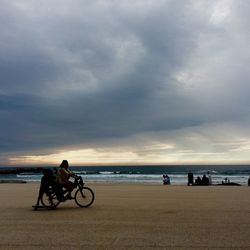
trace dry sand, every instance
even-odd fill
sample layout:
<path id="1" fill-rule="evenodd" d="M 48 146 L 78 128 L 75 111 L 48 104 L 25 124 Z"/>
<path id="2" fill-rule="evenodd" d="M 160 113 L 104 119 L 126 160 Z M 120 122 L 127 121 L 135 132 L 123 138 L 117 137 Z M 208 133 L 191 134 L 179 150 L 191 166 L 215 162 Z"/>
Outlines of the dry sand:
<path id="1" fill-rule="evenodd" d="M 72 200 L 62 204 L 55 210 L 47 210 L 33 211 L 31 206 L 35 203 L 39 187 L 38 183 L 26 184 L 0 184 L 0 195 L 1 199 L 0 212 L 0 249 L 7 249 L 132 249 L 250 249 L 250 188 L 246 186 L 242 187 L 226 187 L 220 186 L 200 187 L 150 185 L 106 184 L 93 184 L 89 185 L 95 191 L 96 199 L 93 205 L 89 208 L 79 208 Z"/>

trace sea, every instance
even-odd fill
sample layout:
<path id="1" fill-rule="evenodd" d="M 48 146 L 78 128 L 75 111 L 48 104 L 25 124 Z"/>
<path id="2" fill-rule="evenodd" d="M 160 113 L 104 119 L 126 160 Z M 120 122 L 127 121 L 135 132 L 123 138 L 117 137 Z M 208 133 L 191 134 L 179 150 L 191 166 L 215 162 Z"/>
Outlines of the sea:
<path id="1" fill-rule="evenodd" d="M 212 177 L 213 184 L 220 184 L 227 178 L 231 181 L 242 185 L 247 185 L 250 174 L 250 165 L 177 165 L 179 166 L 161 165 L 140 166 L 134 165 L 136 166 L 84 166 L 70 167 L 70 170 L 83 177 L 84 182 L 99 183 L 131 183 L 154 184 L 162 184 L 163 176 L 167 174 L 170 177 L 171 185 L 187 185 L 188 179 L 188 173 L 193 173 L 195 179 L 198 175 L 201 177 L 209 171 Z M 40 182 L 43 173 L 26 172 L 19 174 L 0 174 L 0 180 L 14 180 L 32 182 Z M 0 167 L 0 169 L 9 169 L 11 168 Z M 51 167 L 52 171 L 55 167 Z"/>

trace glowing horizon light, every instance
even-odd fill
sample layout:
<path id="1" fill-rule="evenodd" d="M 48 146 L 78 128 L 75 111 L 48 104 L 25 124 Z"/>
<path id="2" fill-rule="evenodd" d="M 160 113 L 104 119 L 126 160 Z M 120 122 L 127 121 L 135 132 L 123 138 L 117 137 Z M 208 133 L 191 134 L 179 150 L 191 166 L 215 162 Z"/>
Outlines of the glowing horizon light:
<path id="1" fill-rule="evenodd" d="M 137 155 L 132 152 L 116 152 L 104 151 L 100 151 L 93 149 L 79 149 L 81 150 L 76 150 L 61 152 L 53 154 L 45 155 L 28 155 L 8 158 L 11 164 L 31 164 L 40 163 L 44 164 L 48 163 L 57 164 L 64 159 L 69 160 L 71 164 L 81 164 L 86 163 L 93 164 L 97 164 L 101 162 L 105 163 L 116 162 L 128 162 L 137 160 Z"/>
<path id="2" fill-rule="evenodd" d="M 243 159 L 241 153 L 239 157 L 233 156 L 225 152 L 196 152 L 192 150 L 179 150 L 166 153 L 166 149 L 171 151 L 172 147 L 166 147 L 165 152 L 160 144 L 158 150 L 143 154 L 144 151 L 137 151 L 137 152 L 117 150 L 118 151 L 112 150 L 82 149 L 78 150 L 64 151 L 57 153 L 45 155 L 23 155 L 9 158 L 9 164 L 14 166 L 21 165 L 45 165 L 49 164 L 54 165 L 59 165 L 64 158 L 69 161 L 70 165 L 80 166 L 81 165 L 112 165 L 151 164 L 170 164 L 174 165 L 183 164 L 228 164 L 229 161 L 232 164 L 248 164 L 249 162 L 247 158 Z M 238 150 L 234 151 L 238 154 Z"/>

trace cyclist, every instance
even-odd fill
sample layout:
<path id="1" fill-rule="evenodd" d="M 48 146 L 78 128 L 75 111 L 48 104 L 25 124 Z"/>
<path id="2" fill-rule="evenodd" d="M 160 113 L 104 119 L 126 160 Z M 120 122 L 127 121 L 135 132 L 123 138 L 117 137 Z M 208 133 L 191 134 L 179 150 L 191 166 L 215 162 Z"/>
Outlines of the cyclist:
<path id="1" fill-rule="evenodd" d="M 66 197 L 68 199 L 73 199 L 73 197 L 71 195 L 72 190 L 75 188 L 75 184 L 74 183 L 69 181 L 70 176 L 71 177 L 73 177 L 76 175 L 73 172 L 68 169 L 69 167 L 68 161 L 67 160 L 63 160 L 60 166 L 60 167 L 57 172 L 56 182 L 67 189 L 68 193 Z"/>

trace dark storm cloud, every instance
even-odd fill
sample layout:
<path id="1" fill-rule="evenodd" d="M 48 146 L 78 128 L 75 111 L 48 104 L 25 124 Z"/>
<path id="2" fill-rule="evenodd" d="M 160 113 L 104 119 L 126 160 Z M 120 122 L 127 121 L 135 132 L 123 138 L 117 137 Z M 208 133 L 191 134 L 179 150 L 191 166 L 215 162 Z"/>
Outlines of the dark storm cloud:
<path id="1" fill-rule="evenodd" d="M 241 38 L 233 44 L 233 31 L 219 23 L 221 16 L 211 18 L 216 2 L 198 4 L 194 1 L 160 1 L 143 3 L 143 1 L 117 3 L 100 1 L 44 2 L 41 6 L 29 1 L 23 3 L 2 1 L 0 29 L 1 29 L 0 56 L 0 78 L 1 152 L 42 150 L 87 143 L 97 143 L 103 140 L 118 138 L 154 131 L 168 131 L 226 120 L 240 119 L 247 114 L 249 92 L 244 92 L 242 100 L 242 89 L 248 89 L 249 73 L 243 67 L 237 68 L 241 61 L 248 64 L 249 60 L 238 45 Z M 246 12 L 241 22 L 233 29 L 242 28 L 240 35 L 245 33 L 248 18 Z M 244 6 L 236 5 L 233 18 L 238 18 Z M 239 61 L 235 66 L 226 60 L 237 54 Z M 236 94 L 236 100 L 232 103 L 232 93 Z M 236 89 L 234 77 L 240 82 Z M 217 70 L 213 65 L 218 57 Z M 228 64 L 232 69 L 224 69 Z M 188 84 L 191 74 L 192 84 Z M 211 77 L 213 82 L 206 80 Z M 226 45 L 232 43 L 232 48 Z"/>

